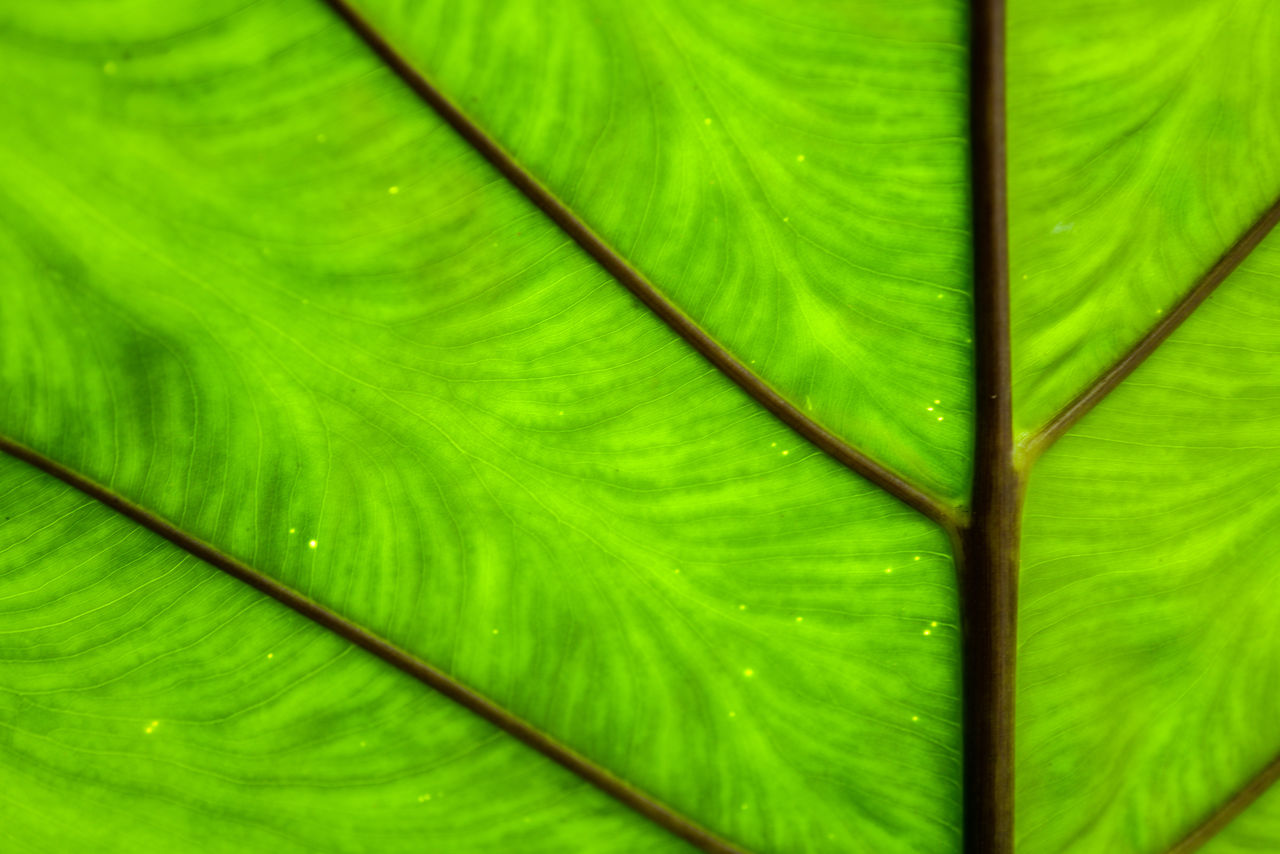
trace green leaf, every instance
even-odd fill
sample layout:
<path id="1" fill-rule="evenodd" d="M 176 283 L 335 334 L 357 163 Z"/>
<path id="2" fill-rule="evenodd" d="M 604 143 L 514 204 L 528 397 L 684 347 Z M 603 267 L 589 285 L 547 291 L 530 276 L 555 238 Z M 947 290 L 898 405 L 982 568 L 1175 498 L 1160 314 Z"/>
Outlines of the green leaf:
<path id="1" fill-rule="evenodd" d="M 4 311 L 5 432 L 432 664 L 662 802 L 748 847 L 771 851 L 865 843 L 882 850 L 954 847 L 959 828 L 958 626 L 947 537 L 936 526 L 809 447 L 698 356 L 590 260 L 420 102 L 321 4 L 290 1 L 238 10 L 194 4 L 165 18 L 120 15 L 140 28 L 127 39 L 116 20 L 32 21 L 8 40 L 6 113 L 24 120 L 3 161 L 6 270 L 25 283 Z"/>
<path id="2" fill-rule="evenodd" d="M 1203 849 L 1204 854 L 1261 854 L 1274 849 L 1277 828 L 1280 824 L 1280 787 L 1273 786 L 1241 815 L 1209 841 Z"/>
<path id="3" fill-rule="evenodd" d="M 1280 498 L 1275 489 L 1280 438 L 1280 387 L 1275 286 L 1280 277 L 1280 234 L 1275 234 L 1132 376 L 1041 459 L 1028 491 L 1024 522 L 1019 661 L 1019 755 L 1021 851 L 1164 851 L 1277 753 L 1277 690 L 1280 672 L 1280 576 L 1275 569 L 1280 547 Z"/>
<path id="4" fill-rule="evenodd" d="M 441 89 L 707 331 L 823 424 L 888 466 L 956 500 L 967 488 L 971 435 L 971 324 L 968 291 L 970 260 L 966 135 L 965 8 L 937 0 L 897 4 L 715 0 L 697 3 L 657 0 L 636 4 L 581 0 L 543 5 L 485 0 L 463 4 L 363 0 L 355 5 Z"/>
<path id="5" fill-rule="evenodd" d="M 1216 259 L 1280 195 L 1280 141 L 1273 107 L 1280 98 L 1280 22 L 1269 0 L 1131 0 L 1116 2 L 1013 0 L 1008 9 L 1010 244 L 1015 425 L 1023 433 L 1038 430 L 1075 395 L 1132 347 Z"/>
<path id="6" fill-rule="evenodd" d="M 1280 237 L 1257 244 L 1280 216 L 1280 145 L 1275 119 L 1280 17 L 1268 2 L 1010 3 L 1008 26 L 1008 261 L 1004 257 L 999 0 L 824 3 L 817 0 L 504 2 L 76 0 L 74 4 L 0 3 L 0 496 L 0 837 L 16 850 L 489 851 L 944 852 L 1162 852 L 1271 850 L 1280 840 L 1270 783 L 1280 750 L 1278 429 L 1280 385 L 1274 330 Z"/>
<path id="7" fill-rule="evenodd" d="M 7 517 L 0 533 L 5 585 L 0 600 L 0 793 L 1 835 L 15 851 L 297 851 L 336 850 L 565 851 L 592 837 L 600 851 L 683 851 L 676 839 L 464 709 L 363 654 L 355 647 L 44 474 L 7 457 L 0 458 L 0 492 Z"/>

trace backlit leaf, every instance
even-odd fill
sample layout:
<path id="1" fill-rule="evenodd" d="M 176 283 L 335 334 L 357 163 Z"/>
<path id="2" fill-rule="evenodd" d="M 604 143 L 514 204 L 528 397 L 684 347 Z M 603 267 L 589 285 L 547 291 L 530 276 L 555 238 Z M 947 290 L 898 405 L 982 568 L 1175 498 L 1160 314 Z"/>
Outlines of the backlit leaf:
<path id="1" fill-rule="evenodd" d="M 1280 242 L 1261 238 L 1280 215 L 1280 9 L 1265 1 L 1008 4 L 1008 264 L 1002 262 L 998 138 L 971 134 L 1000 100 L 981 74 L 992 0 L 616 2 L 333 0 L 89 0 L 52 4 L 0 3 L 0 449 L 0 815 L 0 839 L 16 851 L 215 851 L 666 852 L 698 845 L 715 852 L 1077 852 L 1256 852 L 1280 847 L 1273 779 L 1280 753 L 1280 354 L 1275 335 Z M 1013 688 L 973 703 L 1017 652 L 1017 747 L 974 748 L 1013 705 Z M 1018 642 L 983 647 L 999 620 L 973 603 L 1017 581 Z M 1014 811 L 1013 791 L 964 786 L 1016 770 L 1016 832 L 974 818 Z M 992 499 L 999 474 L 1022 479 L 1026 504 Z M 1008 271 L 1008 336 L 999 304 Z M 1008 352 L 1012 377 L 989 370 Z"/>

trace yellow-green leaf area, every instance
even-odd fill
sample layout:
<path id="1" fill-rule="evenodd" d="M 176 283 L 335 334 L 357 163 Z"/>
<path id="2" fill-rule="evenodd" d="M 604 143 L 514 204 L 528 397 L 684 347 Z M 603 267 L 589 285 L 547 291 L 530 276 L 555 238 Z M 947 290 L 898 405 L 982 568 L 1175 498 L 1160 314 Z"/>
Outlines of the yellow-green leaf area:
<path id="1" fill-rule="evenodd" d="M 493 2 L 439 3 L 361 0 L 355 4 L 423 74 L 696 322 L 812 418 L 889 467 L 953 500 L 963 498 L 970 473 L 972 370 L 967 102 L 967 6 L 953 0 L 829 3 L 818 0 L 717 0 L 713 2 L 574 0 L 549 4 Z"/>
<path id="2" fill-rule="evenodd" d="M 425 660 L 674 810 L 751 851 L 801 852 L 860 846 L 879 851 L 955 850 L 960 832 L 958 623 L 949 542 L 937 527 L 805 444 L 651 315 L 434 115 L 324 5 L 306 0 L 250 3 L 87 3 L 73 16 L 34 6 L 10 10 L 2 33 L 0 115 L 16 132 L 0 140 L 0 268 L 9 286 L 0 320 L 0 430 Z"/>
<path id="3" fill-rule="evenodd" d="M 1015 430 L 1035 432 L 1143 337 L 1280 195 L 1280 142 L 1274 110 L 1280 98 L 1280 21 L 1270 0 L 1177 0 L 1173 2 L 1117 2 L 1009 0 L 1007 47 L 1009 229 Z"/>
<path id="4" fill-rule="evenodd" d="M 1273 234 L 1157 352 L 1045 455 L 1030 478 L 1024 525 L 1018 660 L 1018 834 L 1020 851 L 1164 851 L 1197 826 L 1280 752 L 1280 657 L 1280 492 L 1280 346 L 1275 288 L 1280 278 L 1280 235 Z"/>

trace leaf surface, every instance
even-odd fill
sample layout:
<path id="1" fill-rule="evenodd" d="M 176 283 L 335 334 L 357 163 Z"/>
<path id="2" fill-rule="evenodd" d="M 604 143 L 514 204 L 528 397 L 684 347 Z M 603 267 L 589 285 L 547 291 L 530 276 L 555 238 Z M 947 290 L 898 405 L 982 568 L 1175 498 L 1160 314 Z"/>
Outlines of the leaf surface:
<path id="1" fill-rule="evenodd" d="M 844 844 L 883 851 L 955 848 L 959 831 L 958 630 L 949 543 L 938 528 L 800 441 L 638 304 L 420 103 L 319 3 L 199 4 L 143 15 L 153 4 L 94 6 L 73 22 L 34 8 L 6 27 L 4 114 L 23 130 L 3 143 L 3 264 L 20 283 L 3 314 L 4 432 L 406 649 L 689 818 L 753 850 L 803 851 Z"/>
<path id="2" fill-rule="evenodd" d="M 1244 812 L 1206 844 L 1203 849 L 1204 854 L 1262 854 L 1274 850 L 1277 837 L 1277 829 L 1280 825 L 1280 788 L 1273 786 Z"/>
<path id="3" fill-rule="evenodd" d="M 807 413 L 879 461 L 952 499 L 962 499 L 970 469 L 972 387 L 965 21 L 964 4 L 940 0 L 915 0 L 888 8 L 880 3 L 679 2 L 664 0 L 637 5 L 596 0 L 561 1 L 551 8 L 525 3 L 422 4 L 392 0 L 362 0 L 354 4 L 435 84 L 687 313 Z"/>
<path id="4" fill-rule="evenodd" d="M 0 501 L 8 518 L 0 526 L 0 561 L 5 568 L 0 617 L 0 835 L 14 851 L 208 851 L 212 852 L 341 850 L 497 852 L 522 851 L 674 852 L 688 850 L 680 841 L 481 719 L 332 634 L 43 473 L 6 456 L 0 459 Z"/>
<path id="5" fill-rule="evenodd" d="M 1187 833 L 1210 827 L 1221 852 L 1275 844 L 1274 793 L 1227 822 L 1278 762 L 1280 386 L 1275 336 L 1280 237 L 1251 248 L 1280 213 L 1276 8 L 1262 1 L 1010 4 L 1007 270 L 1001 80 L 1000 2 L 720 2 L 405 3 L 400 0 L 84 0 L 0 7 L 0 449 L 0 490 L 0 838 L 20 849 L 215 850 L 676 851 L 692 838 L 713 852 L 1013 852 L 1010 792 L 961 784 L 1012 779 L 1013 626 L 1018 613 L 1017 851 L 1189 852 Z M 1252 253 L 1182 327 L 1181 298 Z"/>
<path id="6" fill-rule="evenodd" d="M 1273 234 L 1139 370 L 1087 416 L 1040 460 L 1028 491 L 1024 523 L 1019 656 L 1019 850 L 1030 852 L 1071 851 L 1148 852 L 1166 850 L 1280 753 L 1280 658 L 1280 577 L 1275 558 L 1280 551 L 1280 384 L 1275 287 L 1280 278 L 1280 235 Z"/>
<path id="7" fill-rule="evenodd" d="M 1274 104 L 1280 101 L 1280 23 L 1269 0 L 1212 0 L 1208 2 L 1117 2 L 1010 0 L 1008 45 L 1010 253 L 1015 430 L 1033 433 L 1140 339 L 1280 194 L 1280 135 L 1276 131 Z"/>

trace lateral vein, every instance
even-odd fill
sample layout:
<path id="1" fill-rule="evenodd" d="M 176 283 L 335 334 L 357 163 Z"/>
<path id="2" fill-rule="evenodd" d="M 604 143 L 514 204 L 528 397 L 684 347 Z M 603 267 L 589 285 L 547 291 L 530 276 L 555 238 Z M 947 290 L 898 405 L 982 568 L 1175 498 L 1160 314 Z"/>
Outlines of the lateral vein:
<path id="1" fill-rule="evenodd" d="M 1095 380 L 1024 443 L 1025 465 L 1029 467 L 1036 459 L 1127 378 L 1181 325 L 1252 252 L 1280 221 L 1280 198 L 1230 246 L 1182 299 L 1123 356 Z"/>
<path id="2" fill-rule="evenodd" d="M 744 850 L 723 839 L 682 814 L 626 782 L 478 692 L 388 640 L 233 557 L 99 483 L 6 436 L 0 435 L 0 451 L 20 460 L 82 492 L 203 561 L 241 581 L 373 655 L 471 711 L 675 835 L 712 854 L 748 854 Z"/>
<path id="3" fill-rule="evenodd" d="M 1199 849 L 1226 826 L 1280 779 L 1280 755 L 1277 755 L 1269 764 L 1224 802 L 1199 825 L 1169 850 L 1166 854 L 1191 854 Z"/>
<path id="4" fill-rule="evenodd" d="M 948 501 L 916 484 L 841 439 L 792 404 L 697 325 L 627 261 L 420 73 L 347 0 L 323 0 L 402 81 L 508 180 L 668 326 L 751 397 L 811 443 L 848 468 L 944 528 L 952 531 L 962 523 L 962 513 Z"/>

